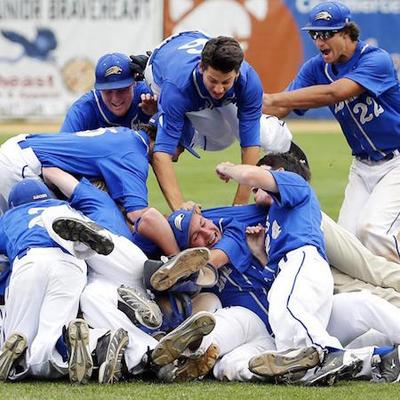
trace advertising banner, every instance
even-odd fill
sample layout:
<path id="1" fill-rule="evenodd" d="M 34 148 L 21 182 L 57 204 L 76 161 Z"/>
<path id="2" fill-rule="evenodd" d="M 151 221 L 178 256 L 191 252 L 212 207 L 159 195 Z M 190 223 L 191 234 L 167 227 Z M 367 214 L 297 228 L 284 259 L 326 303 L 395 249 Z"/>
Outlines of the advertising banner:
<path id="1" fill-rule="evenodd" d="M 140 54 L 155 47 L 163 38 L 179 31 L 193 29 L 203 30 L 212 36 L 227 35 L 236 37 L 245 49 L 246 59 L 254 66 L 261 78 L 266 92 L 282 91 L 293 78 L 304 61 L 318 53 L 309 36 L 299 29 L 307 23 L 309 10 L 320 0 L 0 0 L 0 119 L 11 118 L 58 118 L 64 115 L 70 104 L 93 86 L 95 62 L 103 53 L 119 51 L 128 54 Z M 354 19 L 360 27 L 362 39 L 386 49 L 391 55 L 400 76 L 400 10 L 400 0 L 341 0 L 352 9 Z M 328 109 L 320 109 L 307 113 L 309 117 L 331 117 Z"/>
<path id="2" fill-rule="evenodd" d="M 162 38 L 163 7 L 161 0 L 0 0 L 0 118 L 56 118 L 64 115 L 70 104 L 86 91 L 92 88 L 94 80 L 94 67 L 98 58 L 107 52 L 120 52 L 128 54 L 142 53 L 158 44 Z"/>

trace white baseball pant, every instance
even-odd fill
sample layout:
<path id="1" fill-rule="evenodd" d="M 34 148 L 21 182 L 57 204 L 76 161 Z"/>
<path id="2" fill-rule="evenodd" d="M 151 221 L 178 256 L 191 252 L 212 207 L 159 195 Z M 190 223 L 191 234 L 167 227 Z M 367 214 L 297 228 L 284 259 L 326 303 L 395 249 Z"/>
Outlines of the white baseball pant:
<path id="1" fill-rule="evenodd" d="M 55 350 L 55 345 L 62 332 L 62 328 L 72 320 L 76 318 L 79 304 L 79 297 L 86 283 L 86 263 L 71 255 L 64 253 L 60 248 L 32 248 L 23 257 L 15 259 L 8 289 L 6 294 L 4 328 L 4 335 L 6 339 L 14 332 L 19 332 L 26 336 L 28 344 L 27 363 L 33 376 L 37 376 L 45 378 L 53 378 L 61 376 L 66 371 L 66 366 L 59 353 Z"/>
<path id="2" fill-rule="evenodd" d="M 0 183 L 0 214 L 4 213 L 8 208 L 7 202 L 9 193 L 13 185 L 25 178 L 38 177 L 41 173 L 41 164 L 34 153 L 31 148 L 21 149 L 17 142 L 23 141 L 27 135 L 19 135 L 9 139 L 0 146 L 0 174 L 1 178 Z"/>
<path id="3" fill-rule="evenodd" d="M 345 191 L 345 195 L 338 219 L 339 224 L 357 236 L 363 244 L 373 252 L 395 262 L 400 263 L 399 245 L 397 235 L 400 228 L 400 154 L 396 154 L 391 160 L 374 162 L 354 158 L 349 173 L 349 181 Z"/>

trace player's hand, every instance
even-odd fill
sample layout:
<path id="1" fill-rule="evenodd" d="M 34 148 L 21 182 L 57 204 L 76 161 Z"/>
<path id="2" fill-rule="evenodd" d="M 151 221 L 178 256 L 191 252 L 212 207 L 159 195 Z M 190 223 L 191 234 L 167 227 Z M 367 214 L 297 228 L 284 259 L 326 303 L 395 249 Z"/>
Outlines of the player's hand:
<path id="1" fill-rule="evenodd" d="M 269 107 L 273 106 L 272 96 L 270 94 L 266 93 L 264 93 L 263 96 L 263 107 Z"/>
<path id="2" fill-rule="evenodd" d="M 147 51 L 145 55 L 131 55 L 130 57 L 131 61 L 130 68 L 135 80 L 138 81 L 144 80 L 144 71 L 146 67 L 149 58 L 151 54 L 151 51 Z"/>
<path id="3" fill-rule="evenodd" d="M 193 210 L 194 208 L 194 212 L 198 214 L 201 214 L 201 208 L 202 208 L 201 204 L 193 202 L 194 201 L 184 201 L 179 207 L 188 210 Z"/>
<path id="4" fill-rule="evenodd" d="M 146 115 L 154 115 L 157 111 L 157 102 L 158 100 L 157 95 L 152 95 L 148 93 L 146 94 L 142 93 L 144 94 L 141 94 L 141 103 L 139 103 L 139 106 Z"/>
<path id="5" fill-rule="evenodd" d="M 216 167 L 216 173 L 219 178 L 224 181 L 228 183 L 231 178 L 231 176 L 230 176 L 228 171 L 230 167 L 236 165 L 230 162 L 221 162 L 223 163 L 219 163 Z"/>
<path id="6" fill-rule="evenodd" d="M 246 238 L 247 244 L 251 252 L 255 258 L 257 258 L 261 265 L 265 266 L 268 259 L 265 250 L 265 228 L 260 224 L 254 226 L 248 226 L 246 229 Z"/>

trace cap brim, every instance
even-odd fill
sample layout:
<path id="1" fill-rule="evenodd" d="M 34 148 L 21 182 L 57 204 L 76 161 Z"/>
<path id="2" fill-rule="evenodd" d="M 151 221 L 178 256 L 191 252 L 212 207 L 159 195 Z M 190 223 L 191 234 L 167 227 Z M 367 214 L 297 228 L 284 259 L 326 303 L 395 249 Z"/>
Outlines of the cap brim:
<path id="1" fill-rule="evenodd" d="M 325 27 L 321 26 L 306 26 L 301 28 L 302 31 L 327 31 L 338 30 L 344 28 L 346 24 L 341 24 L 341 25 Z"/>
<path id="2" fill-rule="evenodd" d="M 109 90 L 126 88 L 134 84 L 134 77 L 120 81 L 110 82 L 98 84 L 96 82 L 94 86 L 96 90 Z"/>

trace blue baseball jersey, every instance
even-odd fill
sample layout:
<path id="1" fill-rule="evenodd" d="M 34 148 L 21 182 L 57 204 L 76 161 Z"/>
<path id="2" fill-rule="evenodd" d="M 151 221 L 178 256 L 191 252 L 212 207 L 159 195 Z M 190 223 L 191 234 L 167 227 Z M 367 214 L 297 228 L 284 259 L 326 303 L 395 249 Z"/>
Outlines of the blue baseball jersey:
<path id="1" fill-rule="evenodd" d="M 40 215 L 47 208 L 62 205 L 67 203 L 63 201 L 55 199 L 47 199 L 49 200 L 38 201 L 24 204 L 7 211 L 0 220 L 0 253 L 5 254 L 12 261 L 19 255 L 20 255 L 30 248 L 39 248 L 52 247 L 61 248 L 58 244 L 51 239 L 46 230 L 41 224 Z"/>
<path id="2" fill-rule="evenodd" d="M 109 194 L 93 186 L 86 178 L 82 178 L 81 180 L 74 190 L 69 200 L 70 204 L 73 208 L 78 210 L 91 219 L 114 234 L 126 237 L 127 239 L 132 240 L 133 238 L 132 233 L 129 228 L 122 213 L 116 204 L 109 195 Z"/>
<path id="3" fill-rule="evenodd" d="M 279 193 L 270 193 L 274 200 L 270 208 L 266 221 L 266 237 L 265 241 L 267 254 L 269 258 L 268 265 L 269 270 L 274 271 L 270 278 L 274 278 L 278 270 L 278 264 L 285 254 L 302 246 L 309 245 L 315 246 L 323 258 L 327 259 L 325 252 L 325 247 L 323 233 L 321 229 L 322 219 L 319 203 L 313 190 L 307 182 L 299 175 L 291 172 L 281 171 L 270 171 L 272 174 L 278 186 Z"/>
<path id="4" fill-rule="evenodd" d="M 144 82 L 139 82 L 135 87 L 133 100 L 129 109 L 124 116 L 119 117 L 112 113 L 105 104 L 102 98 L 100 91 L 93 90 L 85 94 L 72 104 L 66 115 L 65 119 L 61 127 L 60 132 L 75 132 L 87 130 L 93 130 L 102 127 L 122 126 L 134 129 L 137 127 L 139 122 L 148 123 L 150 116 L 146 115 L 139 106 L 141 100 L 140 98 L 142 94 L 152 94 L 151 91 Z"/>
<path id="5" fill-rule="evenodd" d="M 105 179 L 111 197 L 119 204 L 124 206 L 127 212 L 138 210 L 148 206 L 148 195 L 146 183 L 148 175 L 149 163 L 148 157 L 149 141 L 147 134 L 142 131 L 136 131 L 121 127 L 101 128 L 97 130 L 72 133 L 48 134 L 50 135 L 36 134 L 27 136 L 25 140 L 19 143 L 22 149 L 30 146 L 44 167 L 58 167 L 72 174 L 90 179 Z"/>
<path id="6" fill-rule="evenodd" d="M 230 103 L 235 103 L 238 109 L 239 131 L 240 143 L 242 147 L 260 146 L 260 122 L 263 90 L 261 82 L 255 70 L 245 61 L 241 64 L 240 73 L 232 88 L 219 100 L 213 99 L 204 85 L 202 75 L 199 66 L 202 50 L 209 37 L 199 31 L 189 31 L 180 33 L 165 40 L 159 47 L 155 49 L 149 61 L 151 65 L 155 83 L 161 88 L 159 103 L 159 110 L 163 116 L 163 123 L 159 127 L 155 147 L 155 151 L 173 154 L 182 135 L 189 134 L 190 130 L 183 128 L 188 121 L 185 115 L 189 112 L 199 111 L 204 109 L 224 106 Z"/>
<path id="7" fill-rule="evenodd" d="M 222 234 L 221 240 L 213 246 L 213 249 L 217 249 L 221 250 L 228 256 L 230 263 L 220 268 L 218 283 L 214 287 L 208 290 L 214 293 L 220 298 L 221 302 L 224 307 L 235 306 L 241 306 L 250 309 L 262 319 L 271 334 L 271 331 L 268 320 L 268 302 L 267 298 L 270 272 L 266 266 L 261 266 L 258 262 L 252 255 L 250 250 L 247 245 L 245 231 L 250 221 L 254 224 L 265 221 L 265 209 L 254 206 L 242 206 L 238 207 L 221 207 L 217 209 L 206 210 L 202 213 L 205 218 L 210 218 L 219 228 Z"/>
<path id="8" fill-rule="evenodd" d="M 329 84 L 341 78 L 347 78 L 357 83 L 367 90 L 361 95 L 338 103 L 329 107 L 332 113 L 339 123 L 350 147 L 353 155 L 364 159 L 379 160 L 400 147 L 400 86 L 392 60 L 388 52 L 360 40 L 351 59 L 344 63 L 334 64 L 326 64 L 320 55 L 315 56 L 305 63 L 294 80 L 289 86 L 287 90 L 293 90 L 314 85 Z M 294 110 L 300 116 L 308 110 Z"/>

